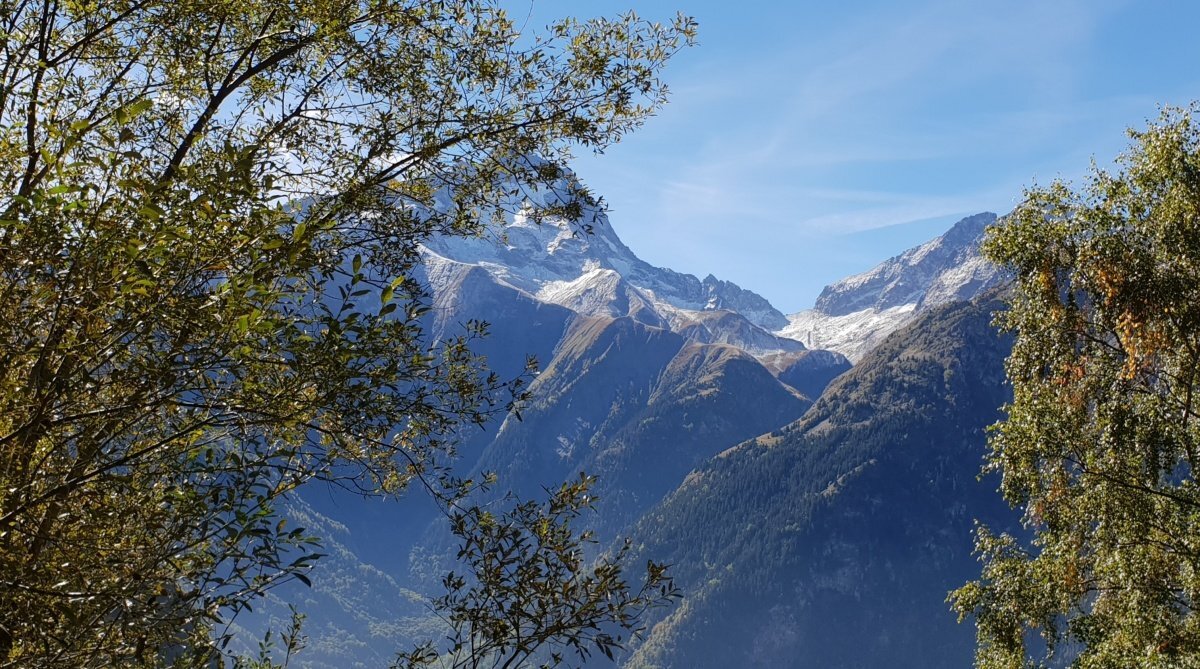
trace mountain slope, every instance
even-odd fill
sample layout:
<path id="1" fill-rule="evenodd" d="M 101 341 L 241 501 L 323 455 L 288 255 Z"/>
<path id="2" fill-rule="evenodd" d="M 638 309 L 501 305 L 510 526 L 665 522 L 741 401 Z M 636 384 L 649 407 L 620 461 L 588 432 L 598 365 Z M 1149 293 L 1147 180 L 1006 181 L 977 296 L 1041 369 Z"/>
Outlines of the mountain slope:
<path id="1" fill-rule="evenodd" d="M 582 470 L 598 476 L 599 520 L 603 528 L 615 529 L 626 525 L 679 484 L 687 473 L 726 446 L 784 425 L 802 414 L 813 401 L 776 379 L 757 359 L 732 345 L 692 343 L 676 333 L 642 324 L 632 319 L 580 318 L 572 324 L 549 363 L 530 388 L 533 398 L 519 420 L 507 420 L 479 460 L 479 469 L 496 472 L 504 487 L 525 495 L 537 494 L 544 485 L 566 480 Z"/>
<path id="2" fill-rule="evenodd" d="M 1002 526 L 1013 519 L 994 491 L 996 482 L 976 480 L 984 450 L 984 428 L 996 419 L 1007 394 L 1001 365 L 1009 345 L 988 325 L 995 303 L 957 304 L 932 310 L 873 350 L 852 370 L 837 379 L 804 417 L 789 427 L 731 449 L 688 476 L 687 481 L 639 521 L 633 536 L 641 554 L 670 562 L 686 595 L 680 607 L 658 622 L 625 667 L 958 667 L 970 665 L 973 630 L 957 625 L 943 602 L 947 591 L 977 573 L 970 536 L 974 517 Z"/>
<path id="3" fill-rule="evenodd" d="M 974 506 L 981 425 L 990 420 L 1004 393 L 997 385 L 998 340 L 988 340 L 983 313 L 952 308 L 926 318 L 866 356 L 854 371 L 841 353 L 814 349 L 784 334 L 819 339 L 784 328 L 787 320 L 760 296 L 710 276 L 702 279 L 645 264 L 620 242 L 600 213 L 590 212 L 596 235 L 582 236 L 566 223 L 513 217 L 490 239 L 438 238 L 422 249 L 422 278 L 433 297 L 426 323 L 434 339 L 453 337 L 469 319 L 489 321 L 491 335 L 473 345 L 504 378 L 520 374 L 530 353 L 542 362 L 520 421 L 514 415 L 462 434 L 460 472 L 496 471 L 498 491 L 514 490 L 528 499 L 582 470 L 599 476 L 597 514 L 591 522 L 603 542 L 626 532 L 635 521 L 642 556 L 673 562 L 688 599 L 640 647 L 631 666 L 798 666 L 796 657 L 824 658 L 829 666 L 869 666 L 889 649 L 957 659 L 970 630 L 920 637 L 921 622 L 945 616 L 943 581 L 969 559 L 968 527 Z M 333 579 L 338 592 L 316 595 L 310 621 L 321 667 L 374 661 L 398 640 L 393 618 L 416 630 L 411 592 L 436 593 L 454 555 L 436 510 L 418 494 L 390 506 L 333 494 L 312 501 L 315 512 L 338 520 L 337 550 L 312 576 Z M 818 303 L 826 326 L 835 318 L 885 321 L 850 349 L 858 356 L 902 322 L 991 281 L 970 252 L 982 227 L 975 220 L 856 279 L 834 284 Z M 862 643 L 836 631 L 864 626 L 892 634 L 892 641 Z M 837 643 L 860 647 L 862 657 L 836 654 Z M 358 590 L 371 605 L 360 610 L 350 594 Z M 377 600 L 380 592 L 397 593 L 393 607 Z M 855 608 L 873 598 L 890 604 Z M 902 319 L 889 319 L 890 310 L 906 310 Z"/>
<path id="4" fill-rule="evenodd" d="M 306 616 L 302 631 L 308 643 L 289 665 L 298 669 L 334 667 L 341 669 L 370 669 L 387 666 L 399 650 L 410 648 L 413 638 L 435 638 L 444 631 L 429 615 L 428 598 L 401 585 L 395 575 L 361 558 L 361 544 L 365 538 L 355 536 L 347 526 L 321 513 L 302 500 L 291 500 L 286 509 L 290 526 L 303 528 L 321 539 L 321 552 L 326 554 L 311 573 L 312 587 L 294 581 L 268 591 L 263 600 L 254 603 L 254 611 L 240 614 L 233 623 L 238 634 L 231 649 L 248 657 L 256 657 L 259 643 L 268 629 L 276 636 L 288 629 L 290 614 L 289 604 Z"/>
<path id="5" fill-rule="evenodd" d="M 910 321 L 925 309 L 959 300 L 971 299 L 999 283 L 1002 278 L 998 270 L 981 256 L 979 248 L 985 229 L 998 219 L 994 213 L 981 213 L 961 220 L 943 235 L 892 258 L 863 273 L 848 277 L 826 287 L 817 299 L 814 308 L 788 316 L 789 324 L 777 332 L 782 336 L 794 338 L 810 347 L 836 350 L 852 360 L 857 360 L 889 334 Z"/>

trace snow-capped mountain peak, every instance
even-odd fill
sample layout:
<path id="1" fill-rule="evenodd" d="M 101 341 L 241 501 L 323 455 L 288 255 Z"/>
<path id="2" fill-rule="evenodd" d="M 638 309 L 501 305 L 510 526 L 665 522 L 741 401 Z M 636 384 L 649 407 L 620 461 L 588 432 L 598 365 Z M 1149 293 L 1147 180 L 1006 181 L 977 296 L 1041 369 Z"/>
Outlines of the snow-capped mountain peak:
<path id="1" fill-rule="evenodd" d="M 941 236 L 904 252 L 865 272 L 848 277 L 826 287 L 817 299 L 813 309 L 828 316 L 842 316 L 868 308 L 883 310 L 910 304 L 917 305 L 925 302 L 927 293 L 932 292 L 931 303 L 950 302 L 955 294 L 972 295 L 978 282 L 984 282 L 995 274 L 994 268 L 983 259 L 979 252 L 979 245 L 985 228 L 996 221 L 996 214 L 982 213 L 961 220 Z"/>
<path id="2" fill-rule="evenodd" d="M 962 219 L 944 234 L 881 263 L 868 271 L 845 278 L 826 287 L 817 299 L 813 308 L 788 316 L 789 324 L 777 334 L 797 339 L 810 347 L 835 350 L 855 361 L 888 334 L 905 324 L 926 308 L 959 300 L 970 299 L 1001 280 L 999 270 L 981 255 L 979 248 L 986 228 L 997 221 L 996 214 L 984 212 Z"/>
<path id="3" fill-rule="evenodd" d="M 689 312 L 731 311 L 763 330 L 777 330 L 789 321 L 763 297 L 709 274 L 705 279 L 650 265 L 636 256 L 618 237 L 602 208 L 585 206 L 581 220 L 587 224 L 588 231 L 568 221 L 546 217 L 536 219 L 520 208 L 497 229 L 491 229 L 482 237 L 439 236 L 424 244 L 424 253 L 431 264 L 451 262 L 480 266 L 500 282 L 546 302 L 560 304 L 584 314 L 609 316 L 641 314 L 642 322 L 679 324 Z M 555 189 L 550 189 L 534 197 L 561 197 Z M 574 179 L 569 172 L 562 179 Z"/>

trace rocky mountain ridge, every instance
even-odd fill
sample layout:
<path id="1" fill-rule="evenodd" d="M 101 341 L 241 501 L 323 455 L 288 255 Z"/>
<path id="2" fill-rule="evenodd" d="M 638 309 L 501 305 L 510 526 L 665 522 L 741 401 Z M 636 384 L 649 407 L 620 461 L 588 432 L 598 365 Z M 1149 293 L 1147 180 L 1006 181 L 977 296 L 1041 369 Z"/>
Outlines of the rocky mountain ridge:
<path id="1" fill-rule="evenodd" d="M 989 326 L 997 300 L 932 307 L 891 335 L 827 388 L 816 404 L 794 423 L 730 448 L 697 469 L 635 524 L 630 536 L 640 558 L 650 556 L 670 562 L 684 595 L 680 605 L 662 614 L 621 664 L 628 669 L 722 669 L 726 667 L 908 667 L 925 669 L 969 666 L 975 646 L 971 625 L 957 623 L 944 601 L 947 592 L 979 573 L 972 551 L 972 523 L 979 518 L 994 528 L 1018 528 L 1018 519 L 996 492 L 994 478 L 978 479 L 985 449 L 985 427 L 997 419 L 1008 392 L 1002 365 L 1011 343 Z"/>
<path id="2" fill-rule="evenodd" d="M 628 317 L 650 326 L 666 328 L 698 342 L 731 344 L 759 357 L 809 348 L 836 351 L 854 361 L 926 309 L 972 297 L 1001 282 L 999 271 L 981 256 L 979 247 L 986 227 L 997 221 L 997 215 L 986 212 L 963 218 L 942 235 L 887 260 L 869 270 L 826 286 L 811 309 L 785 316 L 759 294 L 709 274 L 703 279 L 645 263 L 619 239 L 603 209 L 585 205 L 579 222 L 533 218 L 520 206 L 501 226 L 480 237 L 434 237 L 421 248 L 431 290 L 440 306 L 458 294 L 445 281 L 466 266 L 479 268 L 499 284 L 521 292 L 542 303 L 559 305 L 583 316 Z M 550 202 L 563 197 L 575 175 L 565 172 L 561 187 L 533 195 Z"/>
<path id="3" fill-rule="evenodd" d="M 785 327 L 787 318 L 760 295 L 708 274 L 702 281 L 695 276 L 653 266 L 637 257 L 616 235 L 603 212 L 592 210 L 585 215 L 592 232 L 580 231 L 579 226 L 563 220 L 535 220 L 519 211 L 501 228 L 484 237 L 436 237 L 424 245 L 423 258 L 431 268 L 450 262 L 479 266 L 503 284 L 550 303 L 560 304 L 588 316 L 631 316 L 647 324 L 675 328 L 683 326 L 699 313 L 721 310 L 737 314 L 764 332 Z M 433 293 L 441 293 L 436 270 L 430 272 Z"/>
<path id="4" fill-rule="evenodd" d="M 680 651 L 726 608 L 740 612 L 744 602 L 729 598 L 736 588 L 763 586 L 778 566 L 765 554 L 744 553 L 749 531 L 761 532 L 770 554 L 795 557 L 795 535 L 814 525 L 812 511 L 845 486 L 858 491 L 849 512 L 861 515 L 861 496 L 874 500 L 875 487 L 853 488 L 854 476 L 874 481 L 875 462 L 888 461 L 876 434 L 883 428 L 935 435 L 927 415 L 921 401 L 939 402 L 937 412 L 953 397 L 847 394 L 849 362 L 836 346 L 871 363 L 852 378 L 869 379 L 915 348 L 904 343 L 872 354 L 868 350 L 911 319 L 996 281 L 978 260 L 977 241 L 990 214 L 968 218 L 940 238 L 827 288 L 813 310 L 812 327 L 805 331 L 753 292 L 709 275 L 703 279 L 646 264 L 621 242 L 600 210 L 585 211 L 592 234 L 567 221 L 536 220 L 518 211 L 485 238 L 438 237 L 424 244 L 418 278 L 428 287 L 433 304 L 425 322 L 434 339 L 455 335 L 467 320 L 488 321 L 491 333 L 473 346 L 502 377 L 520 373 L 529 354 L 542 362 L 520 421 L 511 415 L 463 435 L 460 466 L 469 475 L 487 470 L 499 476 L 498 489 L 531 498 L 582 470 L 598 476 L 599 513 L 589 526 L 604 542 L 637 528 L 655 559 L 678 557 L 681 577 L 727 586 L 697 588 L 631 659 L 631 666 L 700 666 L 693 651 Z M 309 612 L 314 646 L 323 649 L 311 666 L 357 666 L 419 635 L 426 638 L 432 622 L 412 613 L 413 597 L 437 595 L 441 577 L 453 566 L 453 547 L 447 544 L 443 518 L 416 502 L 396 511 L 349 498 L 315 504 L 338 528 L 338 552 L 328 567 L 337 587 L 315 599 L 322 610 Z M 775 661 L 798 649 L 794 630 L 821 630 L 811 604 L 826 584 L 851 578 L 822 562 L 810 587 L 794 571 L 780 572 L 803 601 L 777 603 L 775 620 L 743 615 L 753 653 L 738 662 Z M 382 587 L 405 594 L 394 610 L 373 605 L 365 625 L 356 610 L 355 590 Z M 912 377 L 930 389 L 967 369 L 958 343 L 954 355 Z M 665 522 L 707 529 L 729 539 L 714 549 L 696 537 L 653 530 Z M 919 447 L 904 450 L 912 460 L 896 485 L 931 472 Z M 744 582 L 721 571 L 736 562 L 713 558 L 726 547 L 757 580 Z M 800 511 L 771 515 L 790 489 L 804 492 Z M 817 415 L 830 415 L 835 437 L 824 438 L 821 426 L 801 422 Z M 912 390 L 906 361 L 887 389 Z M 738 444 L 757 444 L 774 456 L 746 458 Z M 953 434 L 977 438 L 975 423 L 955 425 Z M 725 494 L 692 495 L 699 482 Z M 716 486 L 740 462 L 752 467 Z M 836 538 L 844 544 L 874 530 L 867 529 Z M 762 503 L 767 515 L 737 515 Z M 796 452 L 819 446 L 811 455 L 794 458 Z M 823 400 L 829 384 L 842 390 Z M 769 476 L 763 479 L 760 464 L 769 461 Z M 896 524 L 895 513 L 878 522 Z M 954 561 L 965 554 L 955 543 Z"/>
<path id="5" fill-rule="evenodd" d="M 944 234 L 885 261 L 865 272 L 848 277 L 826 287 L 816 300 L 814 307 L 788 316 L 789 324 L 778 331 L 778 335 L 799 340 L 807 346 L 838 351 L 853 361 L 861 359 L 873 346 L 929 308 L 971 298 L 998 284 L 1002 279 L 1000 271 L 982 256 L 979 249 L 986 227 L 998 221 L 995 214 L 985 212 L 961 219 Z"/>

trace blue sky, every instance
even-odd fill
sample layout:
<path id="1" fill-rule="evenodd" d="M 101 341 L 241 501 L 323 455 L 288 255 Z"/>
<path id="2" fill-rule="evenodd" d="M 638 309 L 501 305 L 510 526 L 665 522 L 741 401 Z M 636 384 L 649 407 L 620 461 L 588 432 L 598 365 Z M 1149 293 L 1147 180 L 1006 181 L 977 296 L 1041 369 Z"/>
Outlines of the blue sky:
<path id="1" fill-rule="evenodd" d="M 1004 213 L 1013 207 L 1026 185 L 1083 176 L 1093 155 L 1103 166 L 1128 144 L 1123 130 L 1157 116 L 1160 103 L 1181 105 L 1200 97 L 1200 2 L 1065 0 L 854 2 L 768 2 L 716 0 L 625 0 L 621 2 L 538 0 L 534 13 L 606 14 L 629 8 L 648 18 L 669 18 L 679 9 L 700 22 L 700 45 L 678 56 L 664 75 L 672 90 L 672 102 L 646 126 L 600 156 L 580 155 L 574 168 L 610 204 L 612 225 L 628 245 L 648 262 L 703 276 L 710 272 L 761 293 L 786 313 L 809 307 L 823 285 L 940 233 L 961 216 L 986 210 Z"/>

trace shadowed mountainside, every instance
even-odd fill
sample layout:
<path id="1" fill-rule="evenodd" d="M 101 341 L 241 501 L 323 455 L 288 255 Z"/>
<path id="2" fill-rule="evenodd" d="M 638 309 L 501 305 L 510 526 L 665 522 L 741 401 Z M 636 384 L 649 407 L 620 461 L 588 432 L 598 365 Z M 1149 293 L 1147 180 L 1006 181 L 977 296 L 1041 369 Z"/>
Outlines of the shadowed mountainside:
<path id="1" fill-rule="evenodd" d="M 686 596 L 681 605 L 657 623 L 625 667 L 962 667 L 971 664 L 974 634 L 970 625 L 957 625 L 944 602 L 946 592 L 978 573 L 972 554 L 972 522 L 977 517 L 997 526 L 1011 525 L 1014 517 L 995 492 L 995 480 L 977 481 L 985 445 L 984 428 L 998 418 L 998 409 L 1008 396 L 1002 365 L 1010 344 L 989 325 L 996 302 L 960 303 L 932 310 L 884 341 L 851 371 L 837 379 L 803 418 L 782 430 L 738 445 L 689 475 L 686 482 L 640 520 L 633 535 L 641 555 L 669 561 Z"/>

